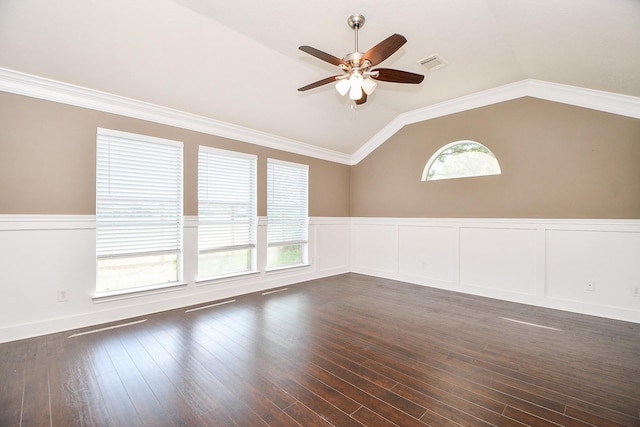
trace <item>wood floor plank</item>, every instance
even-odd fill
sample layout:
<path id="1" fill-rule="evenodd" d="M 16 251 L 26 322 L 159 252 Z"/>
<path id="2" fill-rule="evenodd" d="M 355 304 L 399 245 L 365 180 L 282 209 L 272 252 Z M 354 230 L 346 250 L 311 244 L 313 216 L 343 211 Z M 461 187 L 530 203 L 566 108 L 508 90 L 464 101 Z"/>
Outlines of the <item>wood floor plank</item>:
<path id="1" fill-rule="evenodd" d="M 529 425 L 539 426 L 552 426 L 561 425 L 567 427 L 590 427 L 592 424 L 571 418 L 563 414 L 556 414 L 548 412 L 541 413 L 540 416 L 536 415 L 536 411 L 527 412 L 510 406 L 507 406 L 504 412 L 505 416 Z"/>
<path id="2" fill-rule="evenodd" d="M 297 381 L 301 385 L 324 400 L 330 403 L 345 413 L 350 414 L 361 408 L 360 404 L 328 385 L 311 375 L 306 374 L 304 375 L 299 375 Z"/>
<path id="3" fill-rule="evenodd" d="M 394 407 L 374 398 L 372 395 L 363 394 L 367 396 L 366 400 L 370 402 L 375 402 L 374 406 L 378 408 L 383 406 L 387 409 L 386 413 L 388 417 L 402 419 L 402 425 L 410 426 L 413 425 L 424 425 L 415 418 L 411 418 Z M 425 408 L 420 408 L 416 405 L 379 387 L 379 392 L 385 393 L 387 397 L 393 396 L 392 403 L 402 408 L 403 404 L 398 404 L 398 400 L 407 405 L 412 406 L 411 410 L 416 409 L 418 417 L 425 412 Z M 289 343 L 286 351 L 280 350 L 283 354 L 275 353 L 280 365 L 283 363 L 283 358 L 287 357 L 282 355 L 288 352 L 290 353 L 294 351 L 296 339 L 292 339 L 290 335 L 286 333 L 287 340 L 279 342 L 284 345 Z M 297 355 L 296 360 L 315 360 L 311 353 L 305 352 L 307 356 Z M 367 381 L 354 375 L 353 378 L 358 378 L 353 382 L 357 382 L 361 387 L 370 388 L 369 386 L 364 385 Z M 297 376 L 297 382 L 301 385 L 308 382 L 304 375 L 299 373 Z M 287 376 L 287 372 L 281 372 L 275 376 Z M 291 382 L 284 386 L 290 388 L 294 386 Z M 360 392 L 358 396 L 362 398 L 363 393 L 358 389 Z M 314 408 L 313 404 L 306 403 L 312 408 Z M 370 387 L 377 387 L 371 382 Z M 234 332 L 241 333 L 241 329 Z M 290 364 L 289 370 L 293 369 Z M 332 384 L 327 384 L 331 387 Z M 354 390 L 357 387 L 353 386 Z"/>
<path id="4" fill-rule="evenodd" d="M 115 424 L 109 414 L 100 386 L 100 379 L 96 374 L 93 366 L 92 351 L 95 341 L 91 339 L 68 339 L 68 334 L 60 334 L 49 342 L 49 364 L 50 394 L 52 410 L 52 426 L 73 426 L 77 425 L 98 426 L 110 426 Z M 59 405 L 63 401 L 63 406 Z"/>
<path id="5" fill-rule="evenodd" d="M 326 393 L 327 389 L 315 384 L 309 388 L 305 387 L 303 383 L 309 383 L 314 380 L 308 376 L 300 369 L 301 363 L 297 363 L 287 355 L 287 351 L 295 351 L 294 344 L 290 342 L 290 335 L 280 343 L 273 342 L 270 348 L 261 348 L 261 355 L 266 356 L 272 354 L 277 363 L 271 365 L 265 373 L 271 380 L 305 406 L 326 420 L 340 426 L 362 426 L 359 422 L 349 416 L 347 412 L 333 405 L 330 401 L 323 398 L 322 394 Z M 250 348 L 253 344 L 251 337 L 246 335 L 248 330 L 244 328 L 242 319 L 235 318 L 227 320 L 226 325 L 231 328 L 234 339 Z M 320 390 L 320 395 L 315 393 L 313 389 Z M 350 404 L 346 400 L 343 404 Z M 289 343 L 289 348 L 284 344 Z"/>
<path id="6" fill-rule="evenodd" d="M 222 333 L 225 327 L 220 327 L 210 319 L 206 319 L 206 323 L 200 323 L 205 326 L 198 329 L 200 333 L 193 340 L 200 346 L 198 349 L 201 353 L 202 360 L 206 360 L 208 369 L 222 369 L 231 370 L 238 379 L 248 384 L 257 391 L 268 397 L 271 402 L 282 410 L 296 401 L 283 390 L 263 376 L 259 368 L 261 363 L 247 350 L 233 351 L 236 344 Z"/>
<path id="7" fill-rule="evenodd" d="M 486 407 L 500 413 L 504 407 L 504 405 L 497 405 L 497 406 L 492 403 Z M 383 361 L 388 365 L 393 365 L 395 362 L 395 360 L 390 358 Z M 433 383 L 435 378 L 433 377 L 429 378 L 430 383 Z M 559 404 L 558 409 L 562 410 L 565 406 Z M 371 364 L 371 359 L 364 364 L 366 365 Z M 411 372 L 409 373 L 415 377 L 416 373 L 415 372 Z M 455 392 L 459 394 L 461 390 L 454 390 Z M 446 378 L 450 381 L 451 381 L 451 377 L 450 376 Z M 445 386 L 445 388 L 451 388 L 446 386 Z M 492 396 L 490 397 L 496 397 L 494 396 L 496 395 Z M 442 384 L 441 380 L 440 383 Z M 468 385 L 467 388 L 469 388 Z M 395 374 L 390 374 L 393 375 Z"/>
<path id="8" fill-rule="evenodd" d="M 46 425 L 70 427 L 102 426 L 345 427 L 424 427 L 555 426 L 578 427 L 609 426 L 640 427 L 640 325 L 523 305 L 350 273 L 280 288 L 276 293 L 243 295 L 221 305 L 202 303 L 196 310 L 178 309 L 137 318 L 141 323 L 118 322 L 0 345 L 0 426 Z M 68 339 L 72 332 L 83 333 Z"/>
<path id="9" fill-rule="evenodd" d="M 203 400 L 202 409 L 207 413 L 213 414 L 215 412 L 223 414 L 238 425 L 266 426 L 267 424 L 213 376 L 209 373 L 203 364 L 191 353 L 191 330 L 179 331 L 173 334 L 163 333 L 156 334 L 158 341 L 172 360 L 166 357 L 164 360 L 175 365 L 176 370 L 185 383 L 188 383 L 187 388 L 190 397 Z"/>
<path id="10" fill-rule="evenodd" d="M 116 336 L 102 337 L 101 334 L 91 335 L 85 337 L 73 338 L 85 341 L 89 341 L 91 344 L 90 356 L 91 368 L 89 375 L 96 380 L 102 395 L 102 402 L 111 419 L 115 425 L 143 426 L 144 422 L 140 417 L 114 365 L 114 363 L 106 349 L 109 342 L 117 340 Z"/>
<path id="11" fill-rule="evenodd" d="M 309 349 L 313 352 L 314 360 L 318 357 L 325 359 L 351 372 L 381 388 L 389 390 L 393 388 L 398 383 L 395 379 L 384 376 L 370 369 L 363 364 L 367 362 L 367 358 L 360 363 L 357 363 L 343 355 L 338 348 L 323 344 L 327 341 L 317 336 L 316 343 L 309 344 Z"/>
<path id="12" fill-rule="evenodd" d="M 441 415 L 429 409 L 421 418 L 421 422 L 422 421 L 429 425 L 433 427 L 459 427 L 463 425 Z"/>
<path id="13" fill-rule="evenodd" d="M 395 389 L 398 394 L 430 409 L 422 418 L 428 423 L 430 419 L 430 413 L 435 413 L 438 418 L 445 418 L 465 426 L 477 426 L 484 427 L 494 425 L 468 414 L 463 408 L 457 408 L 451 403 L 444 402 L 400 384 Z"/>
<path id="14" fill-rule="evenodd" d="M 233 373 L 233 365 L 230 366 L 224 363 L 214 363 L 208 364 L 207 368 L 211 374 L 221 382 L 232 393 L 248 406 L 257 415 L 269 425 L 277 425 L 285 427 L 294 427 L 299 425 L 295 421 L 284 412 L 268 398 L 240 376 Z"/>
<path id="15" fill-rule="evenodd" d="M 53 426 L 62 426 L 75 427 L 81 425 L 78 407 L 73 400 L 67 398 L 68 394 L 65 385 L 69 383 L 69 373 L 68 366 L 66 362 L 78 356 L 77 352 L 73 355 L 66 352 L 68 347 L 64 345 L 64 337 L 59 334 L 47 336 L 47 371 L 49 379 L 49 391 L 50 397 L 51 419 Z"/>
<path id="16" fill-rule="evenodd" d="M 156 363 L 154 359 L 147 351 L 153 352 L 153 347 L 148 348 L 143 345 L 140 340 L 142 336 L 142 341 L 148 340 L 148 333 L 145 329 L 134 332 L 135 339 L 127 339 L 125 348 L 139 371 L 142 377 L 154 394 L 157 400 L 162 403 L 163 409 L 176 426 L 202 426 L 206 425 L 199 420 L 196 412 L 192 410 L 179 390 L 170 380 Z"/>
<path id="17" fill-rule="evenodd" d="M 527 389 L 526 385 L 502 375 L 498 375 L 486 368 L 482 368 L 463 360 L 456 360 L 455 353 L 449 353 L 443 362 L 439 361 L 438 355 L 425 351 L 421 353 L 418 362 L 413 358 L 393 353 L 387 350 L 374 349 L 374 347 L 360 349 L 364 354 L 368 354 L 371 360 L 364 364 L 369 365 L 379 363 L 385 365 L 390 360 L 404 360 L 404 364 L 419 372 L 441 378 L 445 380 L 451 376 L 466 381 L 469 390 L 474 390 L 496 399 L 496 391 L 500 397 L 495 400 L 502 401 L 506 404 L 519 405 L 512 397 L 524 402 L 530 403 L 559 413 L 563 412 L 566 404 L 566 396 L 562 396 L 549 390 L 531 387 Z M 483 385 L 478 389 L 475 385 L 477 384 Z M 550 396 L 558 396 L 551 400 Z M 407 374 L 413 376 L 413 372 Z"/>
<path id="18" fill-rule="evenodd" d="M 212 407 L 217 407 L 208 398 L 205 392 L 189 381 L 188 372 L 181 369 L 180 364 L 170 355 L 156 338 L 159 333 L 154 328 L 146 331 L 139 331 L 135 333 L 139 346 L 133 342 L 129 342 L 129 347 L 132 352 L 136 352 L 140 366 L 144 366 L 141 371 L 149 383 L 155 386 L 154 390 L 162 399 L 176 425 L 202 425 L 199 417 L 208 413 Z M 234 424 L 229 420 L 230 425 Z"/>
<path id="19" fill-rule="evenodd" d="M 23 340 L 12 343 L 8 343 L 0 344 L 0 391 L 0 425 L 13 426 L 19 426 L 21 421 L 25 379 L 27 366 L 25 362 L 28 353 L 27 349 L 31 340 Z"/>
<path id="20" fill-rule="evenodd" d="M 313 411 L 302 404 L 298 402 L 285 409 L 285 412 L 298 422 L 301 426 L 306 427 L 331 427 L 335 426 L 321 416 Z"/>
<path id="21" fill-rule="evenodd" d="M 365 407 L 361 407 L 351 415 L 362 424 L 366 426 L 389 427 L 398 427 L 398 425 L 387 420 L 381 416 L 372 411 Z"/>
<path id="22" fill-rule="evenodd" d="M 424 427 L 425 424 L 418 419 L 420 417 L 414 417 L 398 409 L 394 404 L 398 400 L 385 401 L 371 395 L 363 390 L 343 379 L 317 366 L 310 365 L 309 369 L 312 374 L 343 394 L 356 401 L 373 413 L 389 421 L 402 426 L 407 426 Z M 419 415 L 422 416 L 426 410 Z"/>
<path id="23" fill-rule="evenodd" d="M 143 376 L 127 351 L 123 343 L 136 340 L 133 333 L 119 333 L 117 339 L 111 340 L 105 344 L 105 349 L 110 358 L 116 372 L 132 404 L 135 408 L 138 415 L 145 424 L 149 424 L 160 427 L 171 427 L 175 426 L 171 419 L 165 411 L 165 405 L 157 397 L 154 391 L 149 385 Z"/>
<path id="24" fill-rule="evenodd" d="M 567 406 L 565 413 L 569 416 L 592 424 L 601 427 L 619 427 L 624 426 L 629 427 L 640 426 L 640 420 L 619 414 L 608 413 L 603 411 L 597 412 L 588 412 L 571 406 Z"/>
<path id="25" fill-rule="evenodd" d="M 380 387 L 364 378 L 323 358 L 315 357 L 310 360 L 311 363 L 310 368 L 315 375 L 322 375 L 322 372 L 315 368 L 314 365 L 331 374 L 342 381 L 349 384 L 354 387 L 383 402 L 417 419 L 419 419 L 427 410 L 427 408 L 415 403 L 400 396 L 391 390 Z"/>
<path id="26" fill-rule="evenodd" d="M 21 424 L 24 426 L 42 426 L 51 425 L 52 422 L 49 401 L 49 379 L 47 365 L 47 342 L 46 337 L 38 337 L 33 339 L 29 340 L 30 344 L 27 350 L 27 357 L 25 361 L 27 367 L 24 378 L 24 389 Z"/>

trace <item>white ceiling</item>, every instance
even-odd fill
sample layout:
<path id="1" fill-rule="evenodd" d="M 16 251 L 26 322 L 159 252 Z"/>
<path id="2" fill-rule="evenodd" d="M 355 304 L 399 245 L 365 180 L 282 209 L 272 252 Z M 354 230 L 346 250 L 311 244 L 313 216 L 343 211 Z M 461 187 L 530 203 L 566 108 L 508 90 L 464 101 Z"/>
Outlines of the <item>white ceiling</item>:
<path id="1" fill-rule="evenodd" d="M 640 97 L 640 0 L 315 0 L 0 0 L 0 67 L 176 109 L 349 155 L 353 154 L 400 114 L 524 79 L 532 79 Z M 365 51 L 393 33 L 403 34 L 409 41 L 381 65 L 427 75 L 421 86 L 381 83 L 367 103 L 354 111 L 330 84 L 301 94 L 296 88 L 337 73 L 338 69 L 298 50 L 299 45 L 310 45 L 340 58 L 353 50 L 353 32 L 347 25 L 348 15 L 361 12 L 367 19 L 359 34 L 360 51 Z M 442 55 L 449 63 L 446 67 L 430 73 L 416 62 L 434 53 Z"/>

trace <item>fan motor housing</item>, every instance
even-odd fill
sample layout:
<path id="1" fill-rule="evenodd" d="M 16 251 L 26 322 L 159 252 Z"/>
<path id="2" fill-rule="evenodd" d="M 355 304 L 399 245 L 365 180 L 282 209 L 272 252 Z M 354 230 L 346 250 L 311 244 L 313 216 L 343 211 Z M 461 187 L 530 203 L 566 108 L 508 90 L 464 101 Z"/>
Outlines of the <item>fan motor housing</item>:
<path id="1" fill-rule="evenodd" d="M 361 61 L 363 56 L 364 56 L 364 53 L 358 52 L 352 52 L 344 57 L 343 60 L 348 63 L 352 64 L 352 66 L 357 66 L 361 65 Z"/>

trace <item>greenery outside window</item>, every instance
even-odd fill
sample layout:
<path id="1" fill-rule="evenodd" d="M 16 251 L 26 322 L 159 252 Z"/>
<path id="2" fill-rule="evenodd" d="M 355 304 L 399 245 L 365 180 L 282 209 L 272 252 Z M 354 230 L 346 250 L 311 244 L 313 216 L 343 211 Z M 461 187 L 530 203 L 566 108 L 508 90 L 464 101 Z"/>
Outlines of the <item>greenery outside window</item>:
<path id="1" fill-rule="evenodd" d="M 308 214 L 308 166 L 300 164 L 268 159 L 267 166 L 267 269 L 275 269 L 307 264 Z"/>
<path id="2" fill-rule="evenodd" d="M 96 211 L 97 293 L 125 292 L 132 289 L 176 283 L 181 279 L 182 222 L 183 158 L 182 143 L 158 138 L 98 128 L 97 137 L 96 178 Z"/>
<path id="3" fill-rule="evenodd" d="M 256 267 L 255 257 L 256 247 L 257 206 L 256 201 L 256 156 L 201 146 L 199 150 L 198 173 L 198 278 L 203 279 L 240 274 L 255 271 Z"/>
<path id="4" fill-rule="evenodd" d="M 464 140 L 466 141 L 457 141 L 446 145 L 437 150 L 425 165 L 422 176 L 422 181 L 429 181 L 458 178 L 497 175 L 501 174 L 500 166 L 497 159 L 491 150 L 479 142 Z"/>

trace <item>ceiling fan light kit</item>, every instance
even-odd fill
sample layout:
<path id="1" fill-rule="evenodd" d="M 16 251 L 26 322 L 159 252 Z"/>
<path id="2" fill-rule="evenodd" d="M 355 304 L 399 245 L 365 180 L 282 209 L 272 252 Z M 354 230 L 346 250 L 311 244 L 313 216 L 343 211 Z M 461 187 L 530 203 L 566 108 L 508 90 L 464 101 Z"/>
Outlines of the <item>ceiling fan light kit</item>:
<path id="1" fill-rule="evenodd" d="M 336 84 L 336 89 L 341 96 L 343 96 L 347 94 L 350 90 L 351 85 L 349 79 L 339 79 L 337 83 Z"/>
<path id="2" fill-rule="evenodd" d="M 368 95 L 372 94 L 377 86 L 376 80 L 397 83 L 419 84 L 425 79 L 423 75 L 412 73 L 405 71 L 383 68 L 371 69 L 390 56 L 406 43 L 406 38 L 398 33 L 392 35 L 364 53 L 358 51 L 358 30 L 364 25 L 365 19 L 363 15 L 355 14 L 348 18 L 348 25 L 355 31 L 355 51 L 346 55 L 341 59 L 309 46 L 300 46 L 299 49 L 317 58 L 336 66 L 340 67 L 344 74 L 329 77 L 299 88 L 298 91 L 304 91 L 337 81 L 335 87 L 339 94 L 344 96 L 348 93 L 350 98 L 357 105 L 365 103 Z"/>
<path id="3" fill-rule="evenodd" d="M 363 80 L 362 89 L 367 95 L 371 95 L 376 88 L 377 87 L 377 83 L 371 78 L 368 78 Z"/>

